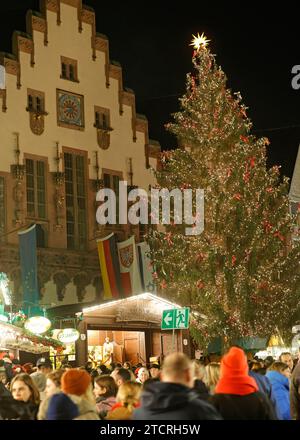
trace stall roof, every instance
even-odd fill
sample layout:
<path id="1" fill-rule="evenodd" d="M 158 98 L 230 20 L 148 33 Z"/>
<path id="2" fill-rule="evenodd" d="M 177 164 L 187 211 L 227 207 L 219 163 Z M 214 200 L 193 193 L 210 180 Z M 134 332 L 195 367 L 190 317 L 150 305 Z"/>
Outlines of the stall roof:
<path id="1" fill-rule="evenodd" d="M 32 334 L 24 330 L 24 329 L 5 322 L 0 322 L 0 349 L 18 349 L 22 351 L 33 353 L 44 353 L 49 350 L 51 345 L 55 344 L 55 346 L 64 346 L 58 341 L 54 341 L 49 338 Z"/>
<path id="2" fill-rule="evenodd" d="M 83 309 L 81 313 L 77 313 L 77 315 L 83 314 L 84 317 L 91 317 L 96 318 L 111 315 L 115 315 L 117 321 L 126 321 L 131 320 L 154 322 L 158 322 L 161 318 L 161 311 L 174 308 L 180 308 L 181 306 L 166 299 L 148 292 L 122 299 L 107 302 Z"/>

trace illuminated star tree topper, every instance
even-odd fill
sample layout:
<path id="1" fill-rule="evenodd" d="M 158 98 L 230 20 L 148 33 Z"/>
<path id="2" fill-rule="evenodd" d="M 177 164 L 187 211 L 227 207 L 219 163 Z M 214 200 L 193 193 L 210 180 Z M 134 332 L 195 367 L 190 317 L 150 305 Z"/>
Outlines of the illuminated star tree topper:
<path id="1" fill-rule="evenodd" d="M 197 36 L 193 35 L 193 39 L 191 42 L 190 46 L 193 46 L 194 48 L 197 52 L 202 48 L 206 48 L 206 47 L 210 41 L 211 40 L 208 40 L 204 34 L 203 32 L 201 36 L 200 36 L 198 32 Z"/>

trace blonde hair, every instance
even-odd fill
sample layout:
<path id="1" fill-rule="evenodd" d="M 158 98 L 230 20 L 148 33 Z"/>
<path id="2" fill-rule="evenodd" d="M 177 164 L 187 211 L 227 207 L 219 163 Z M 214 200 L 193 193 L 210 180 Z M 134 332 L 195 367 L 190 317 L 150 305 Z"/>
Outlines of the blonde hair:
<path id="1" fill-rule="evenodd" d="M 57 388 L 61 388 L 61 378 L 62 376 L 66 370 L 64 369 L 60 369 L 53 371 L 47 374 L 47 379 L 51 380 L 55 385 Z"/>
<path id="2" fill-rule="evenodd" d="M 206 371 L 205 383 L 208 387 L 210 391 L 211 394 L 213 394 L 220 377 L 220 363 L 215 362 L 211 362 L 205 367 Z"/>
<path id="3" fill-rule="evenodd" d="M 142 388 L 140 384 L 135 382 L 126 382 L 120 386 L 116 397 L 116 401 L 122 403 L 122 405 L 132 412 L 139 401 Z"/>
<path id="4" fill-rule="evenodd" d="M 194 359 L 193 361 L 192 359 L 192 364 L 194 377 L 195 381 L 197 379 L 204 381 L 204 380 L 206 376 L 206 370 L 205 365 L 200 362 L 196 359 Z"/>

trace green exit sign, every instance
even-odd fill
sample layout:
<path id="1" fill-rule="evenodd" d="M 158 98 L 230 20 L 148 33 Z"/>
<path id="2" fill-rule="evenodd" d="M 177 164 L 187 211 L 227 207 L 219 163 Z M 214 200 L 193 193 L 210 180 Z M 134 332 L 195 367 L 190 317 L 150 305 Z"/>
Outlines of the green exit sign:
<path id="1" fill-rule="evenodd" d="M 181 308 L 168 310 L 164 310 L 162 316 L 161 329 L 163 330 L 184 329 L 188 329 L 189 327 L 189 318 L 190 310 L 187 306 L 186 308 Z"/>

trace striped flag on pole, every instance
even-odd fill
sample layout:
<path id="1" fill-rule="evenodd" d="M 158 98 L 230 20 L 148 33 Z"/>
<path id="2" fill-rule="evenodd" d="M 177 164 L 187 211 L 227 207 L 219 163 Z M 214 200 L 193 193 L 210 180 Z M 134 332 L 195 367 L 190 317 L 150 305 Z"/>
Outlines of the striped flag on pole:
<path id="1" fill-rule="evenodd" d="M 117 244 L 119 257 L 121 277 L 122 284 L 125 296 L 129 296 L 137 294 L 143 292 L 140 276 L 138 264 L 136 248 L 134 235 L 128 239 Z"/>
<path id="2" fill-rule="evenodd" d="M 141 278 L 142 286 L 144 292 L 156 293 L 156 286 L 154 282 L 153 275 L 153 267 L 151 263 L 150 256 L 150 246 L 146 242 L 142 242 L 137 244 L 137 248 L 139 267 Z"/>
<path id="3" fill-rule="evenodd" d="M 110 299 L 119 298 L 123 296 L 123 292 L 120 273 L 120 268 L 117 251 L 116 238 L 114 232 L 106 237 L 97 240 L 97 244 L 101 271 L 104 289 L 104 299 Z"/>

